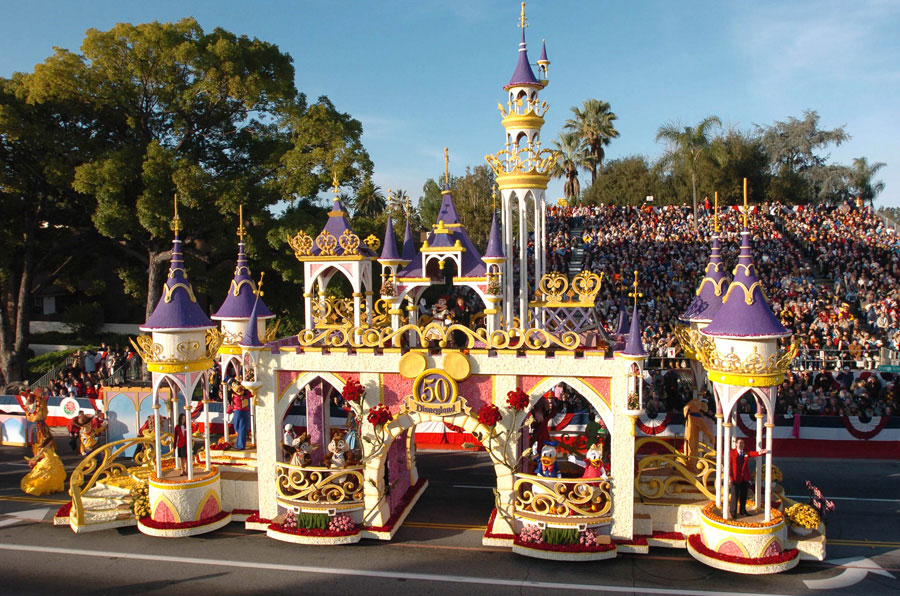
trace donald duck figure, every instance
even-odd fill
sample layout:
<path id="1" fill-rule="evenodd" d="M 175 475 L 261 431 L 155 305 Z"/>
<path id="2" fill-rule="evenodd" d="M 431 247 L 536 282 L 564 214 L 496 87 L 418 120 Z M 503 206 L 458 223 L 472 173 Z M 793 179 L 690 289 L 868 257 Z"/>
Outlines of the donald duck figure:
<path id="1" fill-rule="evenodd" d="M 537 467 L 536 474 L 540 476 L 547 477 L 561 478 L 562 476 L 557 463 L 557 448 L 558 442 L 554 440 L 545 441 L 540 453 L 537 463 Z"/>

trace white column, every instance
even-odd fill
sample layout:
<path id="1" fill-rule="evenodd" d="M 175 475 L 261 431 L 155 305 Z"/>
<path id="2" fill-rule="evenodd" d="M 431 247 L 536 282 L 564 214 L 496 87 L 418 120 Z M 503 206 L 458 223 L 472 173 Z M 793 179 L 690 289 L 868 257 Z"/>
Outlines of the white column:
<path id="1" fill-rule="evenodd" d="M 192 408 L 191 400 L 186 396 L 185 414 L 186 418 L 185 431 L 187 447 L 187 472 L 188 480 L 193 480 L 193 445 L 192 422 L 191 418 Z"/>
<path id="2" fill-rule="evenodd" d="M 520 278 L 519 301 L 520 327 L 527 330 L 528 326 L 527 316 L 528 314 L 528 270 L 527 247 L 527 202 L 524 197 L 519 203 L 519 272 Z"/>
<path id="3" fill-rule="evenodd" d="M 761 402 L 757 399 L 757 413 L 755 414 L 756 426 L 756 435 L 753 450 L 758 450 L 763 438 L 763 415 L 760 410 L 762 406 Z M 762 472 L 762 463 L 758 457 L 755 466 L 755 479 L 754 502 L 758 511 L 760 505 L 760 501 Z"/>
<path id="4" fill-rule="evenodd" d="M 361 314 L 362 296 L 360 291 L 354 291 L 353 294 L 354 311 L 353 315 L 354 323 L 354 327 L 358 328 L 361 324 Z"/>
<path id="5" fill-rule="evenodd" d="M 535 266 L 534 281 L 534 287 L 536 288 L 539 282 L 541 275 L 541 270 L 543 258 L 543 245 L 540 225 L 541 221 L 540 211 L 541 207 L 541 199 L 539 193 L 535 195 L 533 212 L 534 216 L 533 226 L 534 232 L 534 262 Z"/>
<path id="6" fill-rule="evenodd" d="M 154 390 L 151 398 L 153 401 L 152 407 L 154 412 L 154 437 L 156 472 L 156 476 L 160 479 L 162 474 L 161 439 L 161 423 L 159 413 L 160 406 L 158 402 L 158 388 Z"/>
<path id="7" fill-rule="evenodd" d="M 208 385 L 207 387 L 207 399 L 203 399 L 204 413 L 204 441 L 205 463 L 205 469 L 208 473 L 211 469 L 211 458 L 210 451 L 211 447 L 210 440 L 210 422 L 209 409 L 210 401 L 208 398 Z"/>
<path id="8" fill-rule="evenodd" d="M 722 415 L 718 413 L 716 415 L 716 470 L 715 475 L 716 481 L 716 507 L 722 507 L 722 458 L 723 441 L 722 426 Z"/>
<path id="9" fill-rule="evenodd" d="M 373 299 L 374 292 L 370 290 L 365 290 L 366 318 L 366 322 L 368 326 L 372 326 L 374 311 L 373 313 L 374 303 L 374 297 Z"/>
<path id="10" fill-rule="evenodd" d="M 731 433 L 731 415 L 730 413 L 724 425 L 724 440 L 725 442 L 724 449 L 730 453 L 724 457 L 723 494 L 723 500 L 721 508 L 723 519 L 730 519 L 730 455 Z"/>
<path id="11" fill-rule="evenodd" d="M 508 191 L 503 191 L 501 195 L 502 201 L 502 219 L 504 243 L 504 251 L 507 258 L 504 264 L 503 284 L 505 289 L 504 292 L 504 314 L 506 327 L 510 327 L 514 310 L 514 302 L 515 298 L 514 291 L 513 274 L 515 253 L 512 232 L 512 216 L 511 193 Z"/>
<path id="12" fill-rule="evenodd" d="M 542 252 L 541 255 L 541 262 L 540 275 L 538 279 L 546 273 L 546 256 L 545 252 L 547 244 L 546 239 L 546 201 L 545 192 L 542 192 L 540 199 L 541 204 L 540 215 L 540 231 Z"/>
<path id="13" fill-rule="evenodd" d="M 768 522 L 771 520 L 771 493 L 772 471 L 772 455 L 771 451 L 773 442 L 773 432 L 774 424 L 770 422 L 766 422 L 766 446 L 767 452 L 765 455 L 765 476 L 766 480 L 765 489 L 765 521 Z"/>

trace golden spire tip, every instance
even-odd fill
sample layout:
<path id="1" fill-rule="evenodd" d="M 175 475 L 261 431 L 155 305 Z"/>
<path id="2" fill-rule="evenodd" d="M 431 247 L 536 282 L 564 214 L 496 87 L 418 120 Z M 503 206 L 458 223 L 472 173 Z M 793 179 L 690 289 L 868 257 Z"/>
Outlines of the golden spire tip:
<path id="1" fill-rule="evenodd" d="M 449 152 L 447 146 L 444 149 L 445 173 L 445 185 L 449 187 Z"/>

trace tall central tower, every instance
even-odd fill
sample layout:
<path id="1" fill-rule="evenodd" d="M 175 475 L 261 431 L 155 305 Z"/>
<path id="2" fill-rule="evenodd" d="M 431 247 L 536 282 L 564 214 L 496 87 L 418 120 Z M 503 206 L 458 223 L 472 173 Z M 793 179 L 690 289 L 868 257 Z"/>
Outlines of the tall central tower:
<path id="1" fill-rule="evenodd" d="M 535 76 L 528 58 L 525 37 L 525 4 L 523 1 L 519 25 L 522 31 L 516 67 L 509 82 L 503 88 L 508 94 L 507 107 L 498 104 L 506 134 L 505 149 L 485 157 L 494 172 L 501 195 L 501 218 L 505 253 L 508 257 L 504 273 L 504 297 L 503 312 L 507 328 L 515 316 L 519 316 L 521 328 L 528 328 L 528 303 L 544 271 L 546 190 L 550 177 L 549 173 L 556 159 L 555 151 L 541 148 L 540 133 L 548 107 L 547 102 L 539 100 L 539 92 L 548 85 L 548 61 L 545 46 L 537 63 L 541 78 Z M 529 256 L 529 236 L 533 236 L 533 254 Z M 518 217 L 517 233 L 512 229 Z M 516 278 L 519 282 L 518 292 L 515 287 Z"/>

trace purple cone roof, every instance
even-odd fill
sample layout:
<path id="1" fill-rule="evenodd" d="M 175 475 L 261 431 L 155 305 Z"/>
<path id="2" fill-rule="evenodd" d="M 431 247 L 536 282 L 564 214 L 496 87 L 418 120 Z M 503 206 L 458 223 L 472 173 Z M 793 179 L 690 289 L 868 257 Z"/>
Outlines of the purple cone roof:
<path id="1" fill-rule="evenodd" d="M 648 356 L 642 343 L 641 332 L 641 326 L 638 308 L 636 302 L 632 314 L 631 323 L 625 348 L 621 353 L 630 356 Z"/>
<path id="2" fill-rule="evenodd" d="M 476 249 L 464 228 L 460 224 L 451 193 L 446 185 L 442 199 L 442 203 L 437 216 L 437 223 L 442 221 L 450 233 L 446 234 L 438 234 L 433 230 L 428 234 L 427 241 L 429 247 L 452 249 L 458 240 L 461 247 L 465 249 L 460 256 L 462 265 L 458 273 L 459 277 L 482 277 L 486 275 L 486 266 L 482 259 L 480 252 Z M 423 277 L 421 253 L 418 253 L 403 270 L 397 272 L 400 278 Z"/>
<path id="3" fill-rule="evenodd" d="M 505 258 L 503 253 L 502 242 L 497 221 L 496 212 L 493 212 L 490 233 L 484 256 L 484 258 L 497 259 Z"/>
<path id="4" fill-rule="evenodd" d="M 508 84 L 503 89 L 507 89 L 518 86 L 540 86 L 539 82 L 536 78 L 530 65 L 528 59 L 524 32 L 524 28 L 522 34 L 522 39 L 519 46 L 519 52 L 517 65 Z"/>
<path id="5" fill-rule="evenodd" d="M 618 315 L 616 327 L 614 335 L 619 336 L 623 336 L 627 335 L 629 328 L 629 321 L 625 305 L 620 299 L 618 306 Z"/>
<path id="6" fill-rule="evenodd" d="M 538 60 L 539 64 L 541 62 L 545 62 L 549 63 L 550 62 L 547 55 L 545 42 L 542 39 L 542 48 L 540 56 Z"/>
<path id="7" fill-rule="evenodd" d="M 193 291 L 185 269 L 180 237 L 177 231 L 174 239 L 169 272 L 162 295 L 153 312 L 146 322 L 139 329 L 143 331 L 153 331 L 212 328 L 213 324 L 199 305 L 192 297 Z"/>
<path id="8" fill-rule="evenodd" d="M 348 230 L 353 233 L 351 226 L 347 217 L 347 212 L 340 199 L 335 197 L 332 208 L 327 221 L 323 229 L 332 235 L 337 242 L 334 248 L 334 256 L 340 256 L 344 255 L 344 250 L 339 241 L 342 234 Z M 360 242 L 357 248 L 359 255 L 370 257 L 377 256 L 364 243 Z M 315 241 L 310 253 L 317 256 L 322 252 Z"/>
<path id="9" fill-rule="evenodd" d="M 385 233 L 382 252 L 379 260 L 392 261 L 397 261 L 402 260 L 397 246 L 392 219 L 389 214 Z"/>
<path id="10" fill-rule="evenodd" d="M 688 322 L 709 323 L 722 306 L 722 302 L 729 281 L 721 256 L 719 236 L 714 234 L 712 242 L 712 248 L 704 277 L 693 300 L 683 314 L 679 318 L 683 321 Z M 720 293 L 716 295 L 717 289 Z"/>
<path id="11" fill-rule="evenodd" d="M 263 345 L 258 336 L 258 308 L 262 303 L 261 299 L 257 299 L 254 303 L 252 308 L 247 327 L 245 331 L 242 340 L 238 343 L 242 347 L 262 347 Z"/>
<path id="12" fill-rule="evenodd" d="M 243 320 L 249 318 L 256 302 L 256 285 L 251 276 L 244 250 L 244 243 L 240 242 L 238 246 L 237 262 L 234 276 L 225 299 L 220 307 L 211 318 L 215 320 Z M 261 299 L 257 307 L 257 317 L 263 319 L 276 317 Z"/>
<path id="13" fill-rule="evenodd" d="M 401 256 L 403 261 L 410 261 L 416 257 L 416 249 L 410 224 L 407 217 Z"/>
<path id="14" fill-rule="evenodd" d="M 701 331 L 704 335 L 729 338 L 764 338 L 790 336 L 790 331 L 786 329 L 773 312 L 763 294 L 762 287 L 758 279 L 752 257 L 749 232 L 745 229 L 741 233 L 741 241 L 740 254 L 734 272 L 734 277 L 723 300 L 723 304 L 707 327 Z"/>

